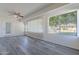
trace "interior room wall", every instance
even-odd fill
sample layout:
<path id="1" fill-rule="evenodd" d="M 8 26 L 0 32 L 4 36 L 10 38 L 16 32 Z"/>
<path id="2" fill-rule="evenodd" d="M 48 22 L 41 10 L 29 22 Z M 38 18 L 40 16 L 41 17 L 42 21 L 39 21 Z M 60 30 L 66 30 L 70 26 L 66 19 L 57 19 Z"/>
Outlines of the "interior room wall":
<path id="1" fill-rule="evenodd" d="M 12 36 L 23 35 L 24 35 L 24 24 L 22 22 L 16 21 L 17 20 L 13 17 L 9 16 L 2 16 L 0 19 L 0 37 Z M 6 23 L 8 23 L 6 22 L 11 23 L 11 32 L 12 33 L 6 34 Z"/>
<path id="2" fill-rule="evenodd" d="M 44 20 L 43 23 L 43 39 L 42 40 L 48 41 L 53 43 L 58 44 L 69 47 L 77 49 L 79 49 L 79 40 L 77 36 L 74 36 L 62 35 L 48 34 L 48 17 L 51 16 L 52 16 L 65 13 L 68 12 L 75 10 L 78 10 L 79 8 L 79 4 L 70 4 L 63 6 L 50 11 L 44 14 L 43 13 L 42 19 Z M 35 34 L 34 32 L 35 36 L 33 36 L 33 34 L 29 36 L 31 36 L 39 38 L 35 35 L 37 35 L 37 33 Z M 42 37 L 38 34 L 38 35 L 40 38 Z M 38 15 L 39 15 L 39 14 L 38 13 Z M 36 16 L 37 16 L 37 15 L 36 14 Z M 79 19 L 78 18 L 78 20 L 79 20 Z"/>

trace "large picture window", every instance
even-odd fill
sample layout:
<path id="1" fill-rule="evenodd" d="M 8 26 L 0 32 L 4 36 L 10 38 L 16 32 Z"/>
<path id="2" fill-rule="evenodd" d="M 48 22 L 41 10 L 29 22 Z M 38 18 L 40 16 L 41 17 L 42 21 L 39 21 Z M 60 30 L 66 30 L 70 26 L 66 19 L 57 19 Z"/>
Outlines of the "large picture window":
<path id="1" fill-rule="evenodd" d="M 76 29 L 77 25 L 77 11 L 73 11 L 75 12 L 72 12 L 60 15 L 56 16 L 53 16 L 49 18 L 49 24 L 48 28 L 49 26 L 49 31 L 47 32 L 52 33 L 61 34 L 72 35 L 76 35 L 76 31 L 77 27 Z"/>
<path id="2" fill-rule="evenodd" d="M 30 32 L 41 33 L 43 31 L 42 24 L 42 19 L 34 19 L 36 20 L 32 20 L 28 22 L 28 26 L 27 29 L 28 27 L 28 32 Z"/>

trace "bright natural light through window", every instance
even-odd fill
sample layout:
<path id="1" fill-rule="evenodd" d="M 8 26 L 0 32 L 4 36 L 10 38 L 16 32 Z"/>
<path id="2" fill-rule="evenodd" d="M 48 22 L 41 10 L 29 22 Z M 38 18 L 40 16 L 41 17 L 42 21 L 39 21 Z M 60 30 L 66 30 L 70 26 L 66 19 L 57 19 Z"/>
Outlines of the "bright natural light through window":
<path id="1" fill-rule="evenodd" d="M 76 35 L 76 31 L 77 27 L 76 29 L 77 25 L 77 11 L 73 11 L 75 12 L 71 12 L 64 14 L 56 16 L 53 16 L 49 18 L 49 24 L 48 29 L 48 33 L 52 33 L 59 34 L 72 35 Z"/>
<path id="2" fill-rule="evenodd" d="M 32 20 L 28 22 L 28 26 L 27 29 L 28 27 L 28 32 L 30 32 L 41 33 L 43 31 L 42 24 L 42 19 L 34 19 L 36 20 Z"/>

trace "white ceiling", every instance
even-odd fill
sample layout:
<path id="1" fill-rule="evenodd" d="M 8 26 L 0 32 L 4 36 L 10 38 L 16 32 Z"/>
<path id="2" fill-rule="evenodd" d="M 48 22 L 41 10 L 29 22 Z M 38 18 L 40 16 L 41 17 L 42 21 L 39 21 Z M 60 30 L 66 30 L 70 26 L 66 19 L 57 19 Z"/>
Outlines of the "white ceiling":
<path id="1" fill-rule="evenodd" d="M 8 14 L 8 11 L 14 11 L 19 12 L 23 15 L 28 15 L 32 13 L 45 7 L 49 5 L 48 3 L 0 3 L 0 12 L 1 14 L 0 15 L 5 13 Z"/>

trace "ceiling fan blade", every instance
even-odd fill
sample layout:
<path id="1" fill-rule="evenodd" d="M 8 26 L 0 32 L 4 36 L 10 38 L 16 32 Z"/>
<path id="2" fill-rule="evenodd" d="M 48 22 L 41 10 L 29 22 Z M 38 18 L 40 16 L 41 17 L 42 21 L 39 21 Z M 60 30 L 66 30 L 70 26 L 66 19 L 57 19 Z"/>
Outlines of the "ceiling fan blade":
<path id="1" fill-rule="evenodd" d="M 22 20 L 24 17 L 25 16 L 20 14 L 22 13 L 13 11 L 9 11 L 7 12 L 11 15 L 15 15 L 15 16 L 18 20 Z"/>
<path id="2" fill-rule="evenodd" d="M 8 11 L 8 13 L 10 13 L 12 15 L 16 15 L 16 12 L 12 11 Z"/>

